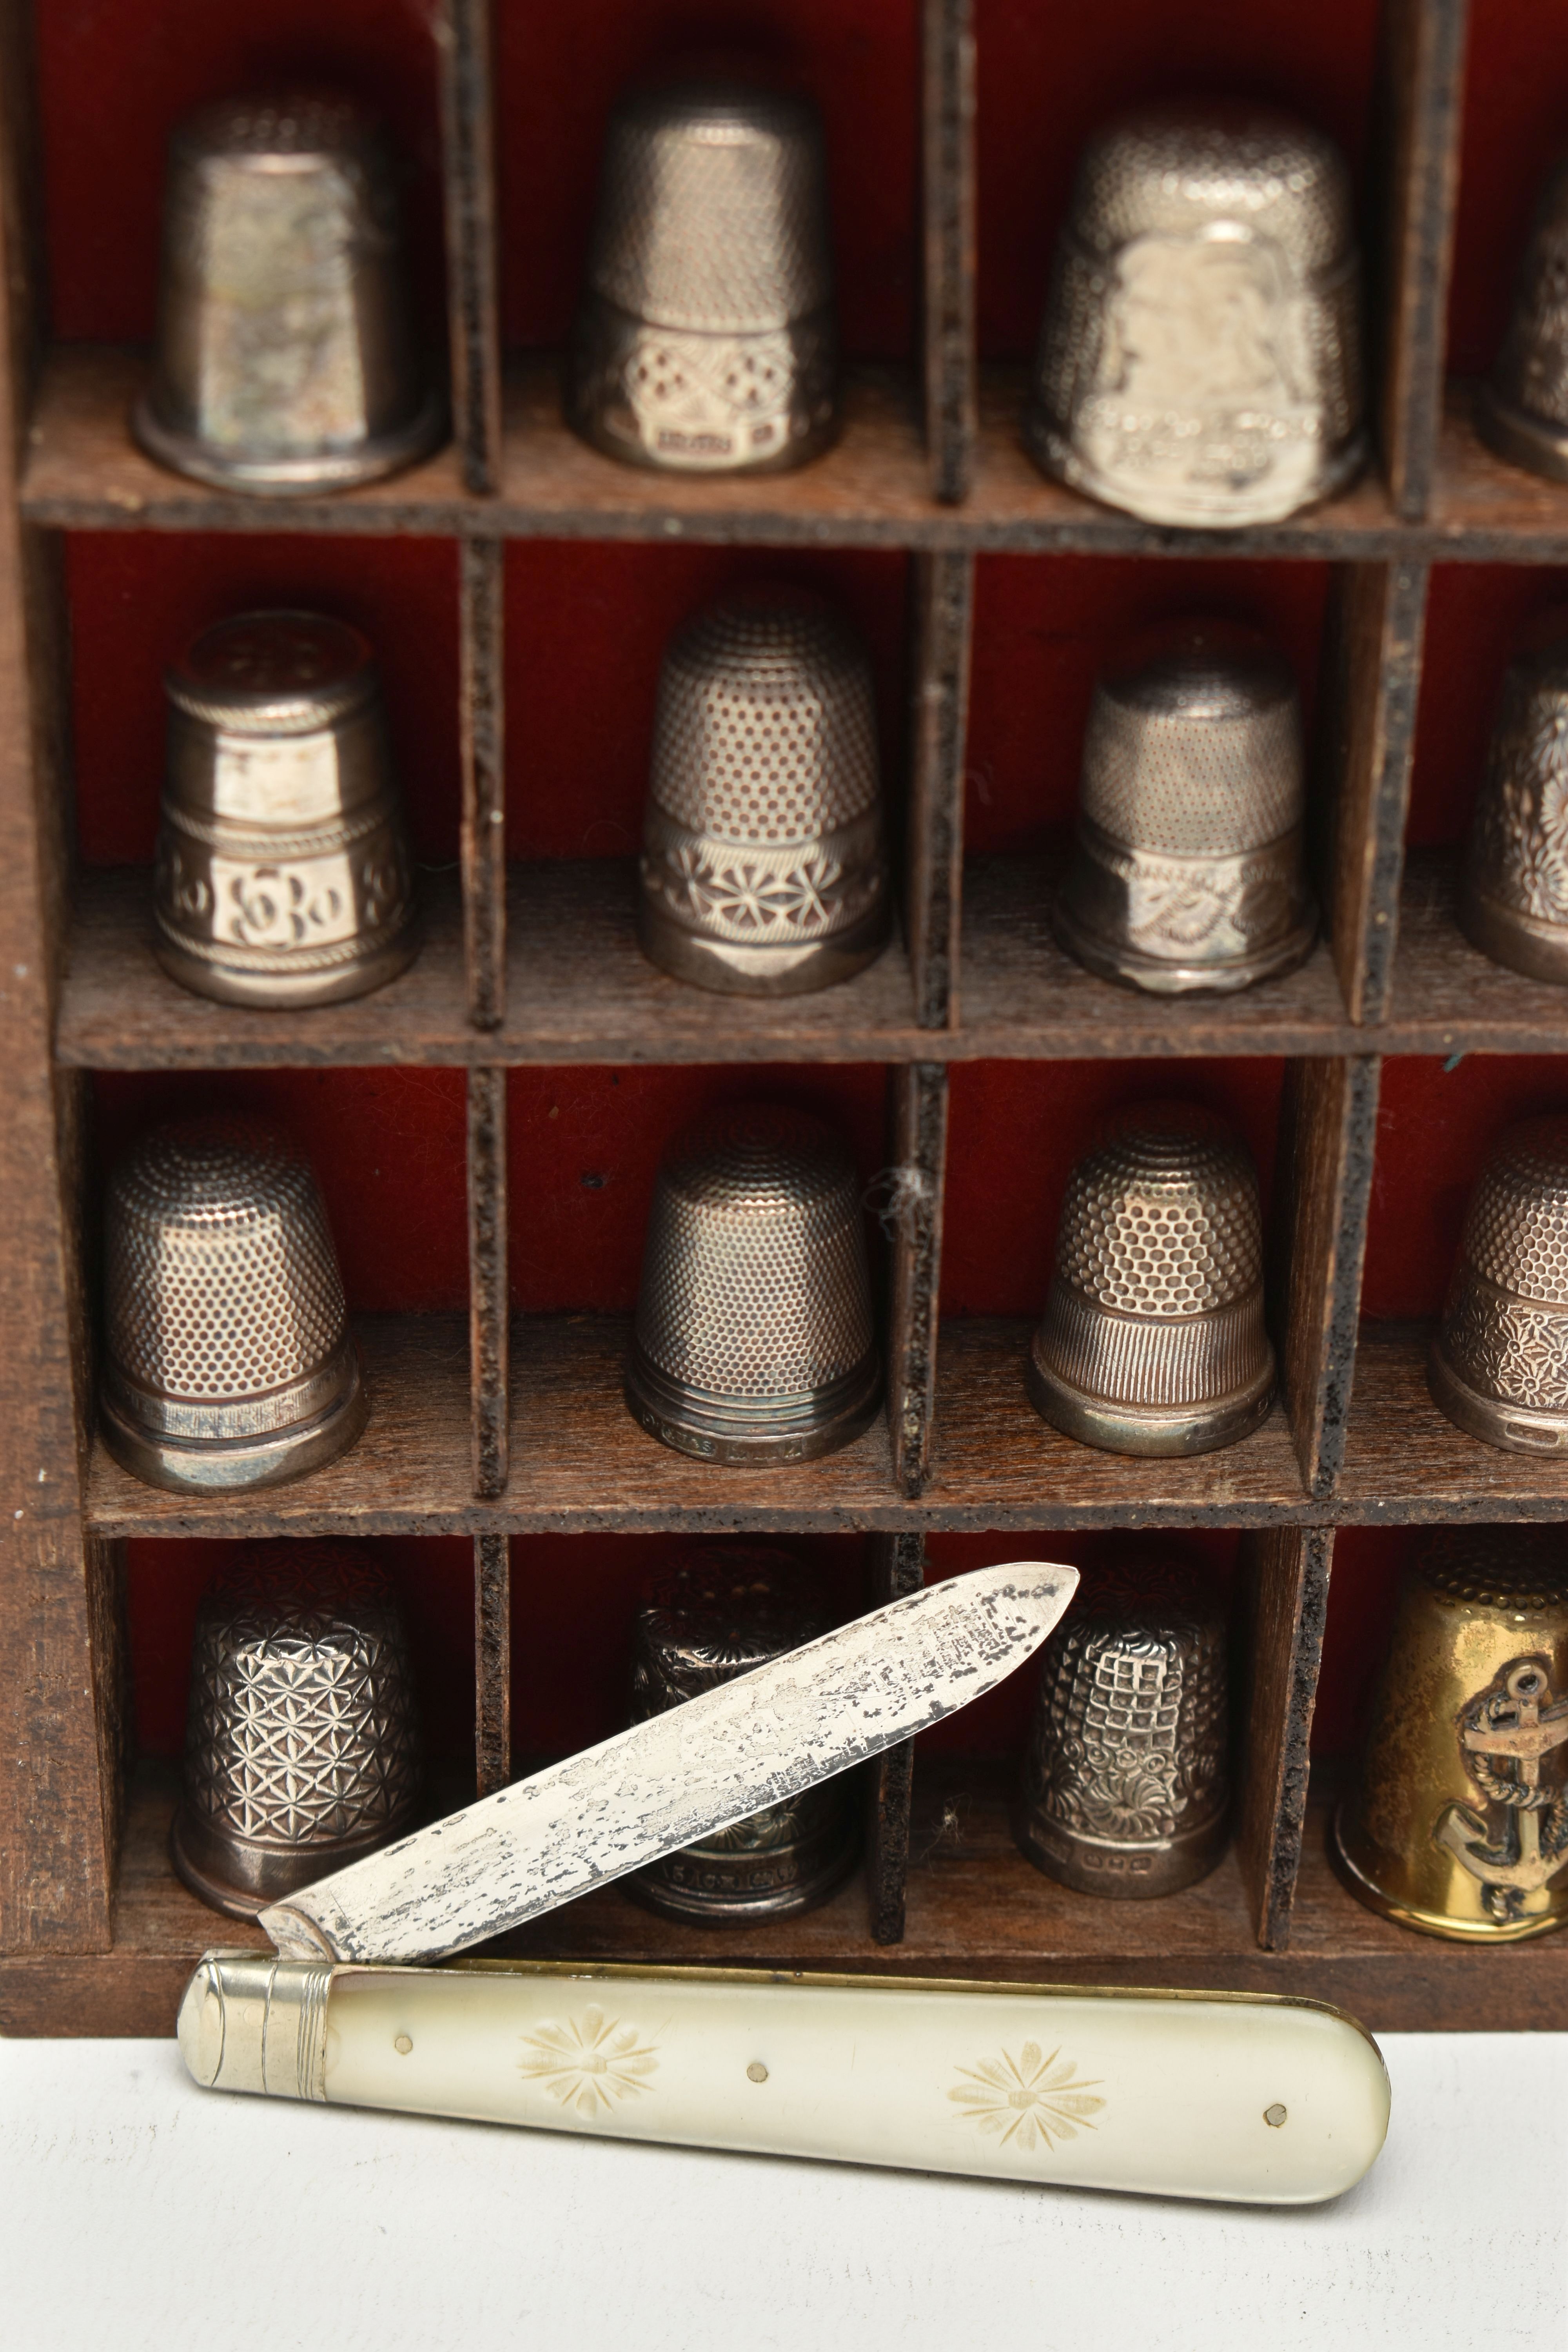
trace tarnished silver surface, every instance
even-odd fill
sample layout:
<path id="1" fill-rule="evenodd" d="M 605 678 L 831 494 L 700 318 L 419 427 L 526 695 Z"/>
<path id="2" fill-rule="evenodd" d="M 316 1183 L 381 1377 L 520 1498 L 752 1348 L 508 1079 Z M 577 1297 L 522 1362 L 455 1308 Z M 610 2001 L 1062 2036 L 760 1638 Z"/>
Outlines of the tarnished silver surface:
<path id="1" fill-rule="evenodd" d="M 985 1694 L 1028 1657 L 1056 1625 L 1079 1581 L 1071 1567 L 1014 1561 L 946 1580 L 838 1629 L 426 1828 L 261 1914 L 260 1924 L 281 1953 L 298 1958 L 417 1960 L 460 1951 L 866 1761 Z"/>
<path id="2" fill-rule="evenodd" d="M 154 378 L 132 417 L 136 436 L 151 456 L 176 470 L 222 488 L 274 496 L 302 495 L 363 483 L 416 461 L 445 436 L 444 403 L 423 381 L 409 318 L 392 159 L 381 127 L 351 100 L 304 93 L 223 101 L 200 110 L 177 128 L 171 144 L 164 204 L 163 268 Z"/>
<path id="3" fill-rule="evenodd" d="M 1122 1897 L 1157 1897 L 1194 1883 L 1215 1866 L 1225 1851 L 1229 1791 L 1225 1616 L 1217 1598 L 1185 1563 L 1174 1560 L 1120 1562 L 1094 1571 L 1081 1589 L 1077 1605 L 1048 1644 L 1014 1825 L 1019 1846 L 1042 1871 L 1079 1891 Z"/>
<path id="4" fill-rule="evenodd" d="M 1337 149 L 1317 131 L 1259 109 L 1173 104 L 1146 109 L 1109 126 L 1084 151 L 1056 259 L 1025 432 L 1031 452 L 1051 476 L 1153 523 L 1226 528 L 1276 520 L 1342 488 L 1364 462 L 1357 281 L 1348 173 Z"/>
<path id="5" fill-rule="evenodd" d="M 198 1610 L 192 1657 L 183 1795 L 171 1836 L 178 1874 L 202 1899 L 234 1916 L 246 1916 L 404 1832 L 414 1819 L 420 1788 L 420 1748 L 411 1654 L 397 1597 L 384 1570 L 363 1544 L 283 1541 L 255 1547 L 216 1577 Z"/>
<path id="6" fill-rule="evenodd" d="M 1267 1414 L 1274 1391 L 1274 1355 L 1264 1328 L 1261 1221 L 1256 1171 L 1244 1146 L 1221 1121 L 1193 1107 L 1171 1104 L 1126 1114 L 1072 1171 L 1058 1225 L 1053 1286 L 1026 1366 L 1028 1393 L 1042 1416 L 1069 1435 L 1116 1453 L 1184 1456 L 1215 1449 L 1247 1434 Z"/>
<path id="7" fill-rule="evenodd" d="M 628 1406 L 648 1433 L 678 1449 L 721 1464 L 802 1461 L 836 1450 L 860 1434 L 874 1415 L 880 1391 L 858 1181 L 848 1149 L 831 1129 L 798 1111 L 755 1105 L 718 1110 L 676 1139 L 660 1165 L 645 1245 L 642 1279 L 625 1387 Z"/>
<path id="8" fill-rule="evenodd" d="M 640 876 L 638 940 L 648 958 L 678 977 L 725 993 L 773 996 L 816 990 L 853 975 L 881 951 L 890 926 L 890 894 L 879 792 L 874 687 L 866 651 L 841 619 L 815 598 L 784 589 L 730 597 L 698 614 L 670 642 L 661 672 Z"/>
<path id="9" fill-rule="evenodd" d="M 363 1430 L 368 1409 L 325 1210 L 310 1164 L 288 1138 L 250 1118 L 215 1114 L 155 1129 L 123 1156 L 110 1177 L 105 1213 L 105 1337 L 100 1404 L 105 1441 L 121 1465 L 149 1483 L 184 1492 L 270 1486 L 315 1469 L 347 1448 Z"/>
<path id="10" fill-rule="evenodd" d="M 371 991 L 405 968 L 416 950 L 411 866 L 372 648 L 358 631 L 339 621 L 306 613 L 277 610 L 237 616 L 203 633 L 166 674 L 169 738 L 154 885 L 155 945 L 161 963 L 187 988 L 222 1001 L 282 1009 L 342 1001 Z"/>
<path id="11" fill-rule="evenodd" d="M 1545 186 L 1520 271 L 1510 324 L 1489 382 L 1481 389 L 1475 420 L 1481 436 L 1506 460 L 1550 478 L 1568 481 L 1568 159 L 1556 166 Z"/>
<path id="12" fill-rule="evenodd" d="M 1507 671 L 1485 776 L 1475 803 L 1468 848 L 1461 871 L 1458 913 L 1461 927 L 1473 944 L 1493 960 L 1536 979 L 1568 983 L 1568 642 L 1559 642 L 1517 658 Z"/>
<path id="13" fill-rule="evenodd" d="M 827 445 L 837 429 L 837 351 L 824 135 L 816 107 L 798 97 L 719 83 L 692 82 L 632 93 L 617 107 L 609 126 L 587 284 L 574 334 L 567 387 L 567 419 L 581 435 L 610 455 L 638 465 L 706 473 L 773 471 L 804 462 Z"/>
<path id="14" fill-rule="evenodd" d="M 633 1721 L 642 1720 L 756 1669 L 823 1633 L 830 1619 L 822 1593 L 801 1560 L 779 1547 L 738 1543 L 704 1546 L 652 1583 L 637 1612 L 634 1638 Z M 848 1787 L 838 1779 L 811 1788 L 662 1858 L 626 1881 L 628 1893 L 666 1916 L 705 1922 L 786 1916 L 815 1907 L 840 1884 L 856 1864 L 857 1840 Z"/>
<path id="15" fill-rule="evenodd" d="M 1054 910 L 1055 928 L 1068 951 L 1100 976 L 1162 993 L 1237 990 L 1294 968 L 1311 950 L 1317 915 L 1304 873 L 1302 748 L 1299 703 L 1289 666 L 1275 653 L 1220 654 L 1195 648 L 1175 652 L 1098 683 L 1086 739 L 1076 851 Z"/>
<path id="16" fill-rule="evenodd" d="M 1487 1158 L 1468 1209 L 1458 1257 L 1427 1368 L 1435 1401 L 1458 1427 L 1495 1446 L 1524 1454 L 1568 1450 L 1568 1116 L 1526 1121 L 1504 1133 Z"/>

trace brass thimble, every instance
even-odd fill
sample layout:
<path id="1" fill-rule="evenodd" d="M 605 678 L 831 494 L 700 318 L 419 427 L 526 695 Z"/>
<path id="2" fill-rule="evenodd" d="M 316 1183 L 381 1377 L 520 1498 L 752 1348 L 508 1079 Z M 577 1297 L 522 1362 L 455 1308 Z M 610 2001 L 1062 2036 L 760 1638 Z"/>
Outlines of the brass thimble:
<path id="1" fill-rule="evenodd" d="M 1274 1356 L 1264 1326 L 1261 1217 L 1256 1172 L 1244 1145 L 1223 1123 L 1198 1108 L 1171 1104 L 1125 1115 L 1072 1171 L 1060 1216 L 1052 1289 L 1026 1364 L 1027 1392 L 1042 1417 L 1070 1436 L 1113 1452 L 1149 1456 L 1189 1455 L 1222 1447 L 1249 1433 L 1267 1415 L 1274 1391 Z"/>
<path id="2" fill-rule="evenodd" d="M 795 1557 L 778 1547 L 725 1543 L 691 1551 L 678 1568 L 651 1580 L 637 1612 L 634 1638 L 633 1722 L 643 1720 L 768 1663 L 827 1631 L 832 1621 L 817 1585 Z M 840 1777 L 803 1791 L 670 1855 L 627 1879 L 626 1889 L 652 1909 L 675 1918 L 716 1923 L 787 1916 L 816 1906 L 844 1881 L 856 1863 L 858 1840 L 847 1785 Z"/>
<path id="3" fill-rule="evenodd" d="M 1229 1800 L 1225 1617 L 1217 1599 L 1185 1564 L 1173 1559 L 1110 1565 L 1092 1575 L 1047 1648 L 1029 1748 L 1014 1812 L 1015 1835 L 1023 1852 L 1042 1872 L 1078 1891 L 1125 1898 L 1167 1895 L 1205 1876 L 1224 1855 Z"/>
<path id="4" fill-rule="evenodd" d="M 889 935 L 890 898 L 880 798 L 873 680 L 866 650 L 834 611 L 808 597 L 780 589 L 729 598 L 700 613 L 674 637 L 662 664 L 641 866 L 638 929 L 644 953 L 675 977 L 722 992 L 766 997 L 811 992 L 850 977 L 879 954 Z"/>
<path id="5" fill-rule="evenodd" d="M 1512 1452 L 1542 1454 L 1568 1449 L 1568 1116 L 1529 1120 L 1505 1132 L 1489 1152 L 1468 1206 L 1458 1258 L 1427 1364 L 1433 1399 L 1458 1426 L 1490 1444 Z"/>
<path id="6" fill-rule="evenodd" d="M 818 110 L 802 97 L 717 83 L 691 82 L 633 92 L 617 106 L 609 126 L 585 294 L 577 319 L 566 390 L 568 420 L 579 434 L 609 455 L 637 465 L 704 473 L 778 471 L 816 456 L 836 433 L 837 362 L 825 145 Z"/>
<path id="7" fill-rule="evenodd" d="M 1335 146 L 1315 131 L 1258 109 L 1168 105 L 1142 110 L 1108 126 L 1080 157 L 1068 224 L 1058 243 L 1025 430 L 1030 450 L 1047 473 L 1151 523 L 1222 528 L 1277 520 L 1340 489 L 1364 462 L 1357 283 L 1348 172 Z"/>
<path id="8" fill-rule="evenodd" d="M 1053 914 L 1058 939 L 1070 954 L 1097 975 L 1159 993 L 1235 991 L 1292 969 L 1311 950 L 1317 913 L 1305 879 L 1302 830 L 1303 784 L 1300 709 L 1292 674 L 1280 656 L 1266 652 L 1222 656 L 1187 649 L 1099 681 L 1086 737 L 1076 849 Z"/>
<path id="9" fill-rule="evenodd" d="M 120 1160 L 110 1181 L 105 1220 L 106 1311 L 101 1411 L 106 1444 L 127 1471 L 156 1486 L 189 1493 L 272 1486 L 318 1468 L 348 1448 L 362 1431 L 369 1411 L 326 1214 L 311 1167 L 295 1145 L 259 1120 L 219 1114 L 165 1127 L 146 1135 Z"/>
<path id="10" fill-rule="evenodd" d="M 410 321 L 391 153 L 380 125 L 347 98 L 293 94 L 224 101 L 201 109 L 177 128 L 171 143 L 165 194 L 161 299 L 153 382 L 134 412 L 135 436 L 159 463 L 223 489 L 274 496 L 303 495 L 363 484 L 417 460 L 444 437 L 444 404 L 423 382 Z"/>
<path id="11" fill-rule="evenodd" d="M 1489 382 L 1481 388 L 1475 422 L 1483 439 L 1507 461 L 1550 478 L 1568 479 L 1568 158 L 1557 164 L 1545 187 L 1520 271 L 1510 325 Z"/>
<path id="12" fill-rule="evenodd" d="M 406 967 L 416 949 L 410 861 L 372 648 L 356 629 L 321 615 L 280 610 L 237 616 L 203 633 L 165 676 L 170 730 L 154 884 L 155 946 L 161 963 L 182 984 L 209 998 L 280 1009 L 337 1002 L 372 991 Z"/>
<path id="13" fill-rule="evenodd" d="M 1563 824 L 1563 760 L 1568 742 L 1568 643 L 1560 642 L 1516 658 L 1507 672 L 1485 776 L 1476 802 L 1459 890 L 1458 920 L 1470 942 L 1492 960 L 1535 979 L 1568 983 L 1568 842 Z"/>
<path id="14" fill-rule="evenodd" d="M 419 1798 L 421 1757 L 410 1646 L 395 1595 L 385 1571 L 362 1546 L 324 1542 L 261 1544 L 217 1578 L 199 1606 L 192 1658 L 183 1795 L 172 1832 L 173 1860 L 182 1879 L 201 1899 L 235 1916 L 248 1916 L 401 1834 L 413 1822 Z"/>
<path id="15" fill-rule="evenodd" d="M 1334 1828 L 1336 1853 L 1352 1891 L 1374 1910 L 1422 1932 L 1475 1942 L 1515 1941 L 1544 1933 L 1568 1920 L 1568 1571 L 1560 1528 L 1447 1528 L 1433 1536 L 1404 1578 L 1395 1624 L 1356 1785 L 1339 1808 Z"/>
<path id="16" fill-rule="evenodd" d="M 715 1111 L 675 1140 L 660 1165 L 647 1235 L 632 1351 L 626 1374 L 626 1403 L 644 1428 L 668 1445 L 717 1463 L 744 1465 L 808 1460 L 833 1452 L 860 1435 L 874 1416 L 880 1392 L 859 1189 L 849 1150 L 834 1131 L 805 1114 L 763 1105 Z"/>

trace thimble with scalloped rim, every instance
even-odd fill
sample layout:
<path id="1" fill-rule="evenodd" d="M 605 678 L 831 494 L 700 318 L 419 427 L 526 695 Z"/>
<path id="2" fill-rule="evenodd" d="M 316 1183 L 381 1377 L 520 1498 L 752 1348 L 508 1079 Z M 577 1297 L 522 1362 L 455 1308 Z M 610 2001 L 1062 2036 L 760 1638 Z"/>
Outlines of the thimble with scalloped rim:
<path id="1" fill-rule="evenodd" d="M 1436 1402 L 1458 1426 L 1491 1445 L 1521 1454 L 1568 1452 L 1568 1116 L 1524 1121 L 1503 1135 L 1489 1152 L 1468 1207 L 1458 1262 L 1428 1362 L 1429 1384 Z"/>

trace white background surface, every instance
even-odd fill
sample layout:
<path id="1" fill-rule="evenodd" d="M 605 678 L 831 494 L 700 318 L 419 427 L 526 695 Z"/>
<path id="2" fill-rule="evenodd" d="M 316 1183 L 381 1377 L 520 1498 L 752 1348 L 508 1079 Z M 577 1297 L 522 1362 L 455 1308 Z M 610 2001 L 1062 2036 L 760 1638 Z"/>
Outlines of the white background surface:
<path id="1" fill-rule="evenodd" d="M 1367 2180 L 1331 2206 L 1291 2212 L 1216 2208 L 688 2152 L 199 2093 L 185 2078 L 172 2042 L 0 2042 L 0 2343 L 6 2352 L 439 2352 L 468 2346 L 549 2352 L 1297 2352 L 1373 2344 L 1392 2352 L 1562 2352 L 1568 2344 L 1568 2032 L 1553 2036 L 1384 2036 L 1394 2095 L 1389 2145 Z"/>

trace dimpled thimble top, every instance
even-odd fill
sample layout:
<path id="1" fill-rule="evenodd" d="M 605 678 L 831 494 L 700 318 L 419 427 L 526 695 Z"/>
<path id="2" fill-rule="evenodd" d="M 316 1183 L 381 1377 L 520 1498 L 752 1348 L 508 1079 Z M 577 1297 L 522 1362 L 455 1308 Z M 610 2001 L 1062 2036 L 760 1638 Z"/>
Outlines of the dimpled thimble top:
<path id="1" fill-rule="evenodd" d="M 172 705 L 189 717 L 232 732 L 270 735 L 317 732 L 367 701 L 376 693 L 377 677 L 373 647 L 358 630 L 337 619 L 302 611 L 279 610 L 249 613 L 226 619 L 204 631 L 167 669 L 164 687 Z"/>
<path id="2" fill-rule="evenodd" d="M 1568 1608 L 1568 1560 L 1559 1530 L 1517 1526 L 1505 1528 L 1454 1527 L 1435 1530 L 1424 1539 L 1415 1563 L 1416 1572 L 1440 1602 L 1464 1611 L 1494 1612 L 1521 1626 Z"/>
<path id="3" fill-rule="evenodd" d="M 1540 418 L 1559 428 L 1568 428 L 1568 158 L 1553 170 L 1544 190 L 1521 268 L 1516 301 L 1490 382 L 1496 393 L 1529 415 Z"/>
<path id="4" fill-rule="evenodd" d="M 704 1692 L 801 1645 L 826 1631 L 830 1621 L 818 1583 L 796 1557 L 780 1547 L 739 1543 L 707 1546 L 650 1580 L 637 1615 L 633 1713 L 638 1719 Z"/>
<path id="5" fill-rule="evenodd" d="M 1490 1152 L 1467 1211 L 1461 1255 L 1476 1272 L 1502 1289 L 1550 1305 L 1568 1307 L 1568 1117 L 1559 1116 L 1529 1120 L 1506 1132 Z"/>
<path id="6" fill-rule="evenodd" d="M 1187 236 L 1228 222 L 1277 244 L 1304 273 L 1325 268 L 1344 257 L 1352 243 L 1349 183 L 1344 161 L 1331 142 L 1308 126 L 1266 110 L 1215 102 L 1201 106 L 1173 102 L 1138 110 L 1110 124 L 1090 142 L 1080 160 L 1071 210 L 1072 231 L 1091 252 L 1107 256 L 1131 239 L 1147 236 Z"/>
<path id="7" fill-rule="evenodd" d="M 1244 1145 L 1220 1121 L 1198 1108 L 1173 1104 L 1131 1113 L 1073 1171 L 1065 1198 L 1057 1243 L 1057 1275 L 1095 1305 L 1142 1317 L 1173 1318 L 1201 1316 L 1246 1298 L 1259 1289 L 1262 1269 L 1261 1220 L 1256 1172 Z"/>
<path id="8" fill-rule="evenodd" d="M 1277 840 L 1301 821 L 1303 774 L 1300 711 L 1292 672 L 1280 655 L 1265 651 L 1223 656 L 1194 651 L 1173 654 L 1099 682 L 1086 737 L 1081 793 L 1082 813 L 1119 844 L 1165 852 L 1234 854 Z"/>

